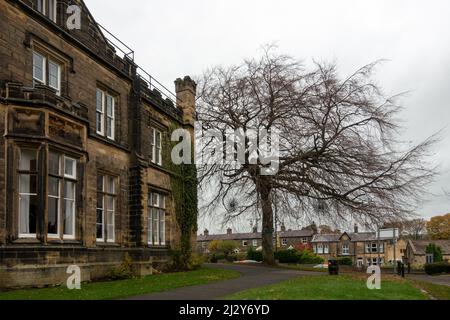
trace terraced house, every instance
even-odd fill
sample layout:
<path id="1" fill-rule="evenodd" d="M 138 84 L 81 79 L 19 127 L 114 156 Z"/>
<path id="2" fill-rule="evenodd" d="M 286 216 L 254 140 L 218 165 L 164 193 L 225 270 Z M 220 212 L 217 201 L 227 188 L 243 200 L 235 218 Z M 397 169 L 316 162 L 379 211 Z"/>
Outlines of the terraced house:
<path id="1" fill-rule="evenodd" d="M 174 195 L 173 188 L 182 176 L 170 162 L 170 136 L 173 129 L 184 128 L 193 132 L 196 84 L 188 77 L 176 80 L 176 93 L 172 94 L 134 62 L 133 52 L 96 23 L 83 1 L 65 0 L 0 0 L 0 132 L 0 244 L 0 287 L 34 286 L 65 282 L 67 265 L 77 264 L 81 267 L 83 281 L 102 277 L 114 266 L 121 263 L 127 253 L 133 259 L 136 271 L 141 274 L 149 273 L 150 267 L 166 261 L 169 247 L 177 247 L 180 237 L 180 228 L 175 215 L 182 205 L 184 195 Z M 66 22 L 71 14 L 66 8 L 75 4 L 81 9 L 81 29 L 68 30 Z"/>
<path id="2" fill-rule="evenodd" d="M 403 261 L 406 251 L 406 243 L 404 239 L 399 239 L 393 234 L 383 235 L 380 230 L 380 237 L 378 232 L 359 232 L 358 228 L 356 225 L 354 232 L 350 233 L 345 232 L 340 234 L 318 234 L 313 237 L 312 242 L 314 252 L 326 260 L 333 258 L 350 258 L 355 266 L 360 267 L 374 265 L 379 265 L 392 264 L 396 261 Z"/>

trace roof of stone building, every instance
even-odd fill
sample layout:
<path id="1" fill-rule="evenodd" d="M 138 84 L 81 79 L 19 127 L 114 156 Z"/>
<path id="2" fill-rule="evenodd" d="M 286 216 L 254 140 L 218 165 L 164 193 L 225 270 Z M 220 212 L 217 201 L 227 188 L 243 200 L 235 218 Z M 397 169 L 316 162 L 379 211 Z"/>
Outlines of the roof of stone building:
<path id="1" fill-rule="evenodd" d="M 204 242 L 204 241 L 223 240 L 243 240 L 262 239 L 262 232 L 256 233 L 239 233 L 225 234 L 221 234 L 201 235 L 197 236 L 197 241 Z M 280 238 L 290 238 L 313 237 L 313 231 L 309 229 L 303 230 L 294 230 L 280 231 L 277 233 Z"/>
<path id="2" fill-rule="evenodd" d="M 332 234 L 318 234 L 314 236 L 312 242 L 338 242 L 344 234 L 348 235 L 352 242 L 373 241 L 377 240 L 377 233 L 375 232 L 363 232 L 359 233 L 354 233 Z"/>
<path id="3" fill-rule="evenodd" d="M 415 255 L 425 255 L 426 253 L 426 248 L 429 244 L 433 243 L 440 247 L 442 249 L 442 253 L 445 255 L 450 255 L 450 240 L 409 240 L 409 246 L 410 244 Z"/>

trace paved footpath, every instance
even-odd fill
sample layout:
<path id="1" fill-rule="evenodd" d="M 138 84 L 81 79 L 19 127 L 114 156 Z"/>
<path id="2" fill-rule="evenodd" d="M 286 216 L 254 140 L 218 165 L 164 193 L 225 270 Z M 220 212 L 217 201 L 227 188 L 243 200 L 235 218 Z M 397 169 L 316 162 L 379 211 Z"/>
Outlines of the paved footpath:
<path id="1" fill-rule="evenodd" d="M 323 275 L 323 273 L 317 272 L 309 272 L 261 266 L 235 265 L 217 264 L 208 264 L 207 267 L 213 268 L 233 270 L 240 272 L 242 277 L 235 279 L 215 282 L 203 285 L 179 288 L 174 290 L 129 298 L 129 300 L 214 300 L 238 292 L 249 289 L 273 284 L 301 276 L 308 276 Z"/>
<path id="2" fill-rule="evenodd" d="M 406 275 L 406 278 L 409 279 L 418 280 L 435 284 L 440 285 L 450 286 L 450 275 L 432 276 L 431 276 L 424 274 L 413 274 L 409 275 Z"/>

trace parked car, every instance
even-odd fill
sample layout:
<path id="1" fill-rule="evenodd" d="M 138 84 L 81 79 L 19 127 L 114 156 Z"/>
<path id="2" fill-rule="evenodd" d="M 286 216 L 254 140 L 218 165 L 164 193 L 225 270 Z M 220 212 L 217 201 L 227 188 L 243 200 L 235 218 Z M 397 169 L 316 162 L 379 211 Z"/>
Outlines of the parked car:
<path id="1" fill-rule="evenodd" d="M 328 266 L 329 274 L 332 275 L 338 275 L 339 273 L 339 264 L 337 259 L 330 259 L 328 262 Z"/>

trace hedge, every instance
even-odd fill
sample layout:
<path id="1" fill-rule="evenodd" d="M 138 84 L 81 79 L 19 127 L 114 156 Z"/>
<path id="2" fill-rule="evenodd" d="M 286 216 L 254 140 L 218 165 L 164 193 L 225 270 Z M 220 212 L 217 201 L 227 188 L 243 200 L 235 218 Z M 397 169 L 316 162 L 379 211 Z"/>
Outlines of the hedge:
<path id="1" fill-rule="evenodd" d="M 445 273 L 450 274 L 450 263 L 446 262 L 438 262 L 440 263 L 426 264 L 425 267 L 425 272 L 429 275 L 441 274 Z"/>
<path id="2" fill-rule="evenodd" d="M 352 266 L 353 264 L 353 260 L 351 258 L 347 257 L 343 257 L 338 259 L 338 264 L 342 266 Z"/>
<path id="3" fill-rule="evenodd" d="M 263 260 L 263 256 L 261 251 L 257 251 L 253 249 L 250 249 L 247 253 L 247 259 L 250 260 L 260 262 L 264 261 Z"/>

